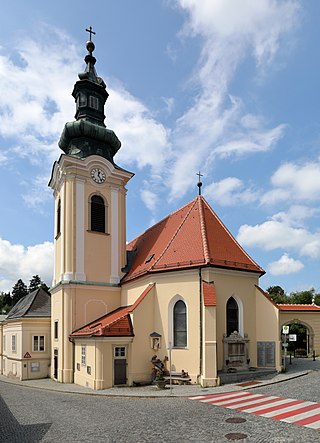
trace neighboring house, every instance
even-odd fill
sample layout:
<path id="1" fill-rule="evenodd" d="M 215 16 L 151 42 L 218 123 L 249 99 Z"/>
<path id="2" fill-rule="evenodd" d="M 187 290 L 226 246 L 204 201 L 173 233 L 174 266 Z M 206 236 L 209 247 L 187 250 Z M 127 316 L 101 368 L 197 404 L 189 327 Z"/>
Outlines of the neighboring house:
<path id="1" fill-rule="evenodd" d="M 51 319 L 51 298 L 49 294 L 41 288 L 40 288 L 28 294 L 16 303 L 2 322 L 0 327 L 1 337 L 1 374 L 11 378 L 17 378 L 21 380 L 44 378 L 50 376 L 51 350 L 51 341 L 50 337 Z"/>

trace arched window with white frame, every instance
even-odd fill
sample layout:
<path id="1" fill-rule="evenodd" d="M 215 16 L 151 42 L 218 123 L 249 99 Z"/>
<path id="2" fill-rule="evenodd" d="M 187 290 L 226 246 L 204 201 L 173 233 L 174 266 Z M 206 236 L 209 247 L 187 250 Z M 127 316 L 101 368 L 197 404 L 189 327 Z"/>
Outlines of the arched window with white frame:
<path id="1" fill-rule="evenodd" d="M 100 195 L 95 194 L 90 197 L 90 230 L 92 231 L 106 233 L 107 231 L 107 209 L 108 207 L 105 202 L 104 198 Z"/>
<path id="2" fill-rule="evenodd" d="M 236 331 L 239 332 L 239 311 L 238 304 L 234 297 L 230 297 L 227 302 L 226 309 L 226 316 L 227 336 Z"/>
<path id="3" fill-rule="evenodd" d="M 187 310 L 185 302 L 182 300 L 178 300 L 175 304 L 173 308 L 173 346 L 179 348 L 187 346 Z"/>

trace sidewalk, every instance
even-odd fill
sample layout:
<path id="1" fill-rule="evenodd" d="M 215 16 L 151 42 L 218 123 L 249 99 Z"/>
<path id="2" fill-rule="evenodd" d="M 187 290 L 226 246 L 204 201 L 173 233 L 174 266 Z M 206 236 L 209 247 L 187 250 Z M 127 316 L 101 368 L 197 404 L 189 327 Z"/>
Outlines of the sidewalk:
<path id="1" fill-rule="evenodd" d="M 306 375 L 312 371 L 320 371 L 320 359 L 313 360 L 309 358 L 294 358 L 290 366 L 288 358 L 287 365 L 287 372 L 274 375 L 252 381 L 241 383 L 223 385 L 218 387 L 204 388 L 198 385 L 173 385 L 171 389 L 159 390 L 156 386 L 152 385 L 140 387 L 115 387 L 103 390 L 96 391 L 89 388 L 82 387 L 74 384 L 67 384 L 59 383 L 49 378 L 36 380 L 21 381 L 8 378 L 0 374 L 0 381 L 17 385 L 29 388 L 40 389 L 65 393 L 105 396 L 108 397 L 169 397 L 173 396 L 178 397 L 203 395 L 224 392 L 253 389 L 256 387 L 261 387 L 272 384 L 278 383 Z"/>

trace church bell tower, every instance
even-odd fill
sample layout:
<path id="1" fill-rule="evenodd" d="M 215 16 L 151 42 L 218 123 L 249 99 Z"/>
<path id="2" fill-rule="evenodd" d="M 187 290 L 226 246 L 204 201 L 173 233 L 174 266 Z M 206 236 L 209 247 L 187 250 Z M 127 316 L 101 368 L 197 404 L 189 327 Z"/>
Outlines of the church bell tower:
<path id="1" fill-rule="evenodd" d="M 122 144 L 112 130 L 108 129 L 105 124 L 104 106 L 109 95 L 104 82 L 97 74 L 95 68 L 96 59 L 93 55 L 95 47 L 91 37 L 93 33 L 91 26 L 87 31 L 91 34 L 86 46 L 88 52 L 85 58 L 85 71 L 79 74 L 72 93 L 76 103 L 75 121 L 66 123 L 58 145 L 64 153 L 54 165 L 49 185 L 53 190 L 55 202 L 55 236 L 54 243 L 55 259 L 52 295 L 52 377 L 59 381 L 69 383 L 73 381 L 74 365 L 72 344 L 69 340 L 69 334 L 80 327 L 120 306 L 120 280 L 123 275 L 122 269 L 126 266 L 126 184 L 133 175 L 115 164 L 114 157 Z"/>

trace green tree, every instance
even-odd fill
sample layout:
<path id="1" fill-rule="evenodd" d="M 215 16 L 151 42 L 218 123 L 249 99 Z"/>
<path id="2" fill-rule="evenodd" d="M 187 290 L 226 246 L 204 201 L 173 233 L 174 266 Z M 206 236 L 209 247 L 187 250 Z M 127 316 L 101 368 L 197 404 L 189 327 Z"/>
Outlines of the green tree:
<path id="1" fill-rule="evenodd" d="M 22 298 L 29 293 L 27 287 L 24 282 L 20 279 L 19 279 L 13 287 L 12 292 L 12 297 L 13 305 L 14 305 Z"/>
<path id="2" fill-rule="evenodd" d="M 45 282 L 43 282 L 39 276 L 40 275 L 34 275 L 30 281 L 28 289 L 29 293 L 32 292 L 40 287 L 46 291 L 47 292 L 49 292 L 49 288 Z"/>
<path id="3" fill-rule="evenodd" d="M 40 276 L 39 278 L 39 275 L 36 275 L 31 278 L 29 283 L 28 292 L 30 293 L 42 286 L 43 281 L 42 283 Z"/>
<path id="4" fill-rule="evenodd" d="M 7 314 L 13 305 L 12 298 L 10 292 L 7 293 L 1 292 L 0 297 L 0 314 Z"/>
<path id="5" fill-rule="evenodd" d="M 309 290 L 292 292 L 290 295 L 291 303 L 296 304 L 312 304 L 313 300 L 315 296 L 315 290 L 316 289 L 312 288 Z"/>
<path id="6" fill-rule="evenodd" d="M 267 291 L 271 299 L 276 303 L 286 304 L 291 303 L 289 298 L 285 293 L 284 289 L 282 287 L 278 286 L 269 286 L 271 287 L 267 288 Z"/>
<path id="7" fill-rule="evenodd" d="M 319 306 L 320 306 L 320 295 L 318 292 L 316 295 L 315 293 L 314 299 L 314 303 Z"/>

